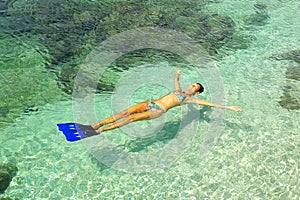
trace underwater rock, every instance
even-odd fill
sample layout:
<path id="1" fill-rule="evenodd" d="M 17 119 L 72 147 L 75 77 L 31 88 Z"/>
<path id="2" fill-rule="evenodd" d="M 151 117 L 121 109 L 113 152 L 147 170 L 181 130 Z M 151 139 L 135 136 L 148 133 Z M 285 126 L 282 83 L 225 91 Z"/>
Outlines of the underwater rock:
<path id="1" fill-rule="evenodd" d="M 279 104 L 283 107 L 289 110 L 299 110 L 300 108 L 300 65 L 296 66 L 292 66 L 287 68 L 286 73 L 286 77 L 287 79 L 286 84 L 283 89 L 283 94 L 280 98 Z M 294 50 L 296 51 L 291 51 L 283 54 L 272 56 L 273 59 L 280 60 L 291 60 L 299 64 L 300 64 L 300 50 Z"/>
<path id="2" fill-rule="evenodd" d="M 35 105 L 31 105 L 27 107 L 24 111 L 24 113 L 29 114 L 33 112 L 37 112 L 39 110 L 38 107 L 35 106 Z"/>
<path id="3" fill-rule="evenodd" d="M 299 110 L 300 108 L 300 100 L 299 102 L 300 97 L 300 93 L 299 86 L 294 86 L 288 85 L 290 86 L 284 86 L 283 93 L 283 97 L 282 95 L 279 102 L 280 106 L 289 110 Z"/>
<path id="4" fill-rule="evenodd" d="M 206 49 L 213 55 L 217 54 L 218 49 L 231 40 L 231 37 L 235 31 L 235 26 L 231 18 L 212 13 L 203 13 L 202 8 L 206 5 L 206 1 L 197 4 L 186 1 L 170 1 L 166 0 L 162 1 L 143 2 L 129 1 L 124 2 L 100 1 L 65 1 L 61 0 L 53 1 L 23 1 L 15 1 L 13 8 L 8 9 L 9 16 L 0 21 L 0 26 L 5 27 L 5 31 L 17 36 L 24 35 L 35 35 L 41 37 L 39 41 L 41 45 L 47 47 L 47 52 L 50 56 L 46 59 L 47 64 L 45 68 L 55 73 L 58 78 L 58 85 L 62 90 L 68 94 L 72 94 L 74 79 L 76 76 L 80 64 L 95 46 L 107 38 L 123 31 L 147 26 L 160 27 L 181 31 L 194 38 Z M 118 59 L 118 67 L 110 67 L 117 74 L 121 63 L 127 63 L 128 59 L 125 60 Z M 102 89 L 104 84 L 111 88 L 109 83 L 99 81 Z M 133 59 L 130 60 L 131 66 L 137 66 Z M 173 63 L 174 55 L 167 60 Z M 162 53 L 157 50 L 156 54 L 160 55 Z"/>
<path id="5" fill-rule="evenodd" d="M 254 7 L 255 14 L 253 14 L 248 17 L 244 20 L 246 24 L 250 25 L 261 26 L 262 26 L 266 24 L 269 17 L 267 10 L 267 6 L 265 4 L 259 3 L 255 3 L 253 7 Z"/>
<path id="6" fill-rule="evenodd" d="M 14 200 L 9 197 L 0 197 L 0 200 Z"/>
<path id="7" fill-rule="evenodd" d="M 235 32 L 230 38 L 230 40 L 223 45 L 222 49 L 225 49 L 226 53 L 224 51 L 223 54 L 227 54 L 231 51 L 234 51 L 243 49 L 247 49 L 256 38 L 253 36 L 248 35 Z"/>
<path id="8" fill-rule="evenodd" d="M 295 61 L 295 62 L 300 64 L 300 50 L 295 50 L 293 51 L 289 51 L 289 52 L 278 55 L 274 55 L 271 57 L 272 59 L 281 60 L 290 60 Z"/>
<path id="9" fill-rule="evenodd" d="M 6 190 L 10 183 L 12 179 L 16 174 L 18 170 L 16 166 L 14 164 L 10 163 L 1 163 L 0 161 L 0 193 L 4 193 L 5 189 Z"/>
<path id="10" fill-rule="evenodd" d="M 4 16 L 7 15 L 7 11 L 12 5 L 16 0 L 0 0 L 0 16 Z"/>
<path id="11" fill-rule="evenodd" d="M 286 75 L 287 78 L 292 80 L 299 81 L 300 81 L 300 65 L 296 66 L 295 66 L 287 68 Z"/>
<path id="12" fill-rule="evenodd" d="M 7 106 L 1 106 L 0 109 L 0 117 L 4 117 L 3 118 L 7 117 L 7 116 L 9 112 L 9 107 Z"/>
<path id="13" fill-rule="evenodd" d="M 286 84 L 283 89 L 283 96 L 280 97 L 280 99 L 279 104 L 283 107 L 289 110 L 299 110 L 300 108 L 300 65 L 292 67 L 288 67 L 286 73 L 286 77 L 287 79 Z"/>
<path id="14" fill-rule="evenodd" d="M 7 8 L 8 9 L 6 2 L 7 1 L 0 1 L 0 16 L 3 15 L 7 14 L 6 13 Z"/>
<path id="15" fill-rule="evenodd" d="M 29 111 L 34 111 L 27 108 L 33 105 L 37 107 L 61 99 L 62 95 L 61 91 L 57 86 L 55 74 L 48 72 L 45 68 L 45 59 L 37 50 L 26 44 L 26 38 L 16 37 L 6 34 L 0 34 L 0 45 L 2 54 L 0 54 L 0 83 L 1 87 L 0 104 L 0 129 L 12 122 L 23 113 Z M 33 40 L 27 40 L 34 46 Z"/>
<path id="16" fill-rule="evenodd" d="M 208 17 L 206 21 L 206 25 L 203 26 L 206 27 L 201 30 L 206 29 L 207 32 L 204 37 L 200 34 L 198 37 L 200 36 L 199 40 L 205 44 L 204 49 L 207 44 L 207 48 L 209 51 L 209 53 L 213 52 L 215 53 L 224 45 L 231 40 L 231 38 L 235 31 L 235 26 L 234 22 L 230 17 L 222 16 L 215 14 L 213 14 Z"/>

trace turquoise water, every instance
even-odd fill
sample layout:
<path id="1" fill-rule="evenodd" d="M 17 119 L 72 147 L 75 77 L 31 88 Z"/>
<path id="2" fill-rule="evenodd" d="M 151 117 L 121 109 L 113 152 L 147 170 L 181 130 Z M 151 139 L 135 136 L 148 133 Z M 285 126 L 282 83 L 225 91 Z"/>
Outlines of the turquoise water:
<path id="1" fill-rule="evenodd" d="M 90 152 L 89 143 L 82 142 L 68 143 L 56 127 L 56 123 L 73 121 L 76 117 L 73 101 L 68 86 L 61 87 L 58 80 L 63 73 L 54 68 L 49 70 L 42 65 L 40 60 L 49 60 L 53 53 L 39 42 L 38 36 L 16 37 L 3 32 L 1 36 L 5 50 L 1 58 L 1 98 L 1 132 L 0 136 L 1 146 L 1 162 L 17 163 L 18 171 L 3 196 L 15 199 L 300 199 L 299 169 L 300 145 L 299 128 L 300 116 L 299 109 L 288 109 L 279 103 L 287 85 L 296 89 L 289 94 L 299 99 L 299 81 L 286 78 L 286 71 L 291 68 L 299 68 L 299 64 L 289 59 L 281 60 L 272 58 L 290 51 L 299 50 L 300 36 L 299 1 L 262 1 L 258 2 L 267 7 L 267 19 L 262 12 L 255 21 L 253 6 L 257 1 L 238 2 L 231 0 L 205 3 L 201 11 L 230 17 L 235 24 L 235 31 L 229 42 L 218 49 L 212 57 L 216 64 L 216 68 L 223 84 L 227 105 L 239 105 L 244 109 L 244 113 L 225 112 L 223 128 L 218 130 L 216 143 L 208 154 L 202 155 L 198 150 L 202 148 L 209 129 L 214 120 L 214 109 L 197 108 L 201 116 L 196 134 L 183 153 L 165 167 L 143 172 L 136 169 L 128 170 L 119 170 L 118 166 L 106 166 Z M 165 118 L 167 127 L 149 137 L 137 138 L 118 129 L 105 133 L 105 137 L 112 143 L 126 151 L 138 154 L 158 152 L 177 138 L 176 132 L 181 120 L 180 108 L 171 109 Z M 193 67 L 179 59 L 169 63 L 163 55 L 157 54 L 146 61 L 161 65 L 160 70 L 169 69 L 175 71 L 177 65 L 183 65 L 182 78 L 185 86 L 190 81 L 196 80 L 198 76 L 193 73 Z M 145 100 L 152 96 L 156 98 L 169 90 L 163 85 L 146 84 L 136 90 L 129 98 L 130 105 Z M 110 115 L 113 105 L 112 101 L 114 93 L 107 89 L 100 92 L 95 96 L 96 119 L 100 120 Z M 113 73 L 109 69 L 105 78 L 106 82 L 113 82 L 135 71 L 134 67 Z M 212 100 L 214 91 L 208 88 L 205 94 L 197 97 L 207 100 Z M 57 66 L 74 66 L 83 58 L 79 57 L 77 61 L 67 61 Z M 148 127 L 150 122 L 139 122 L 135 125 L 143 128 Z M 137 59 L 136 69 L 146 64 Z M 103 140 L 104 136 L 98 136 L 88 142 Z M 200 2 L 194 1 L 194 7 L 199 6 Z M 173 5 L 182 6 L 179 2 L 174 1 Z M 202 82 L 208 80 L 198 75 Z M 12 46 L 7 46 L 7 39 Z M 94 116 L 87 121 L 91 123 Z M 86 49 L 93 48 L 87 45 Z"/>

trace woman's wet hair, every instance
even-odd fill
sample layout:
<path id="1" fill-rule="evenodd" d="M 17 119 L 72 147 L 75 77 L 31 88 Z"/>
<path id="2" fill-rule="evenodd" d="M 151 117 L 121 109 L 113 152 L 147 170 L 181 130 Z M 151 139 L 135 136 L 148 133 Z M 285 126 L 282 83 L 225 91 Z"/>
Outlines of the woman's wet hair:
<path id="1" fill-rule="evenodd" d="M 196 92 L 202 93 L 204 90 L 204 88 L 202 84 L 198 83 L 197 83 L 200 87 L 198 91 Z"/>

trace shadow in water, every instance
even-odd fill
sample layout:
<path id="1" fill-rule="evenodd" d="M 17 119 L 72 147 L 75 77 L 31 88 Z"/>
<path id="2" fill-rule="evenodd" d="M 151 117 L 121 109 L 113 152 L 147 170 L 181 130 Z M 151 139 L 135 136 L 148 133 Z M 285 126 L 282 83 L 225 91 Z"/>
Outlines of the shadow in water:
<path id="1" fill-rule="evenodd" d="M 118 146 L 124 149 L 126 149 L 130 152 L 134 152 L 147 151 L 147 148 L 157 143 L 161 143 L 166 144 L 170 141 L 175 138 L 180 128 L 183 128 L 190 124 L 185 124 L 180 121 L 171 121 L 166 123 L 164 127 L 157 133 L 154 135 L 149 136 L 148 138 L 138 138 L 134 140 L 127 141 L 124 145 Z M 200 118 L 198 119 L 200 124 L 202 120 L 203 121 L 210 122 L 210 118 L 211 108 L 209 107 L 204 107 L 199 110 L 199 114 Z M 191 122 L 193 121 L 192 119 Z M 181 127 L 179 126 L 182 125 Z"/>

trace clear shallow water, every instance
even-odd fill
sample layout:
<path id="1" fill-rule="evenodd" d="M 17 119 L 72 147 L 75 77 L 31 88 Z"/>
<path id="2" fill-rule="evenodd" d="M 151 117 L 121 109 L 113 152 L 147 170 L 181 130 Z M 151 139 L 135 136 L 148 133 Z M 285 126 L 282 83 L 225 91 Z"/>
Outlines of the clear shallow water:
<path id="1" fill-rule="evenodd" d="M 264 2 L 268 7 L 269 20 L 267 24 L 261 27 L 245 28 L 243 18 L 252 13 L 252 5 L 256 2 L 238 3 L 234 1 L 224 1 L 220 3 L 209 4 L 205 9 L 229 16 L 236 22 L 241 34 L 249 35 L 253 39 L 247 49 L 235 51 L 224 48 L 219 51 L 225 56 L 217 61 L 217 67 L 222 78 L 228 104 L 239 105 L 244 109 L 244 113 L 237 113 L 226 111 L 225 127 L 215 147 L 210 154 L 204 157 L 199 157 L 199 149 L 203 143 L 203 138 L 211 122 L 209 121 L 211 110 L 207 111 L 207 120 L 201 120 L 197 134 L 190 148 L 168 168 L 148 173 L 136 173 L 123 172 L 104 166 L 91 156 L 82 142 L 66 143 L 64 137 L 57 130 L 55 124 L 61 122 L 68 122 L 73 120 L 72 100 L 58 101 L 39 107 L 39 111 L 26 114 L 17 119 L 17 122 L 1 130 L 1 153 L 2 161 L 12 161 L 17 163 L 18 173 L 5 193 L 6 196 L 23 199 L 163 199 L 255 199 L 299 199 L 299 120 L 299 110 L 290 111 L 279 106 L 278 101 L 282 95 L 282 89 L 288 81 L 285 76 L 286 69 L 296 63 L 288 61 L 277 61 L 268 58 L 273 55 L 299 48 L 299 33 L 300 27 L 297 12 L 299 8 L 299 1 L 290 1 L 285 3 L 277 1 Z M 135 150 L 135 145 L 142 145 L 143 143 L 134 143 L 130 146 L 132 138 L 118 130 L 105 133 L 109 140 L 116 144 L 123 144 L 126 148 Z M 102 108 L 97 117 L 101 119 L 111 114 L 111 94 L 103 94 L 96 97 L 96 107 Z M 152 151 L 162 147 L 166 144 L 157 140 L 150 145 L 146 145 L 142 151 Z M 140 90 L 132 96 L 133 102 L 145 99 L 147 95 Z M 173 109 L 168 114 L 168 120 L 175 121 L 179 118 L 178 109 Z M 190 77 L 190 71 L 186 70 L 183 75 Z M 209 100 L 209 94 L 205 94 L 204 98 Z M 163 141 L 171 141 L 172 137 Z M 146 125 L 142 121 L 141 126 Z"/>

